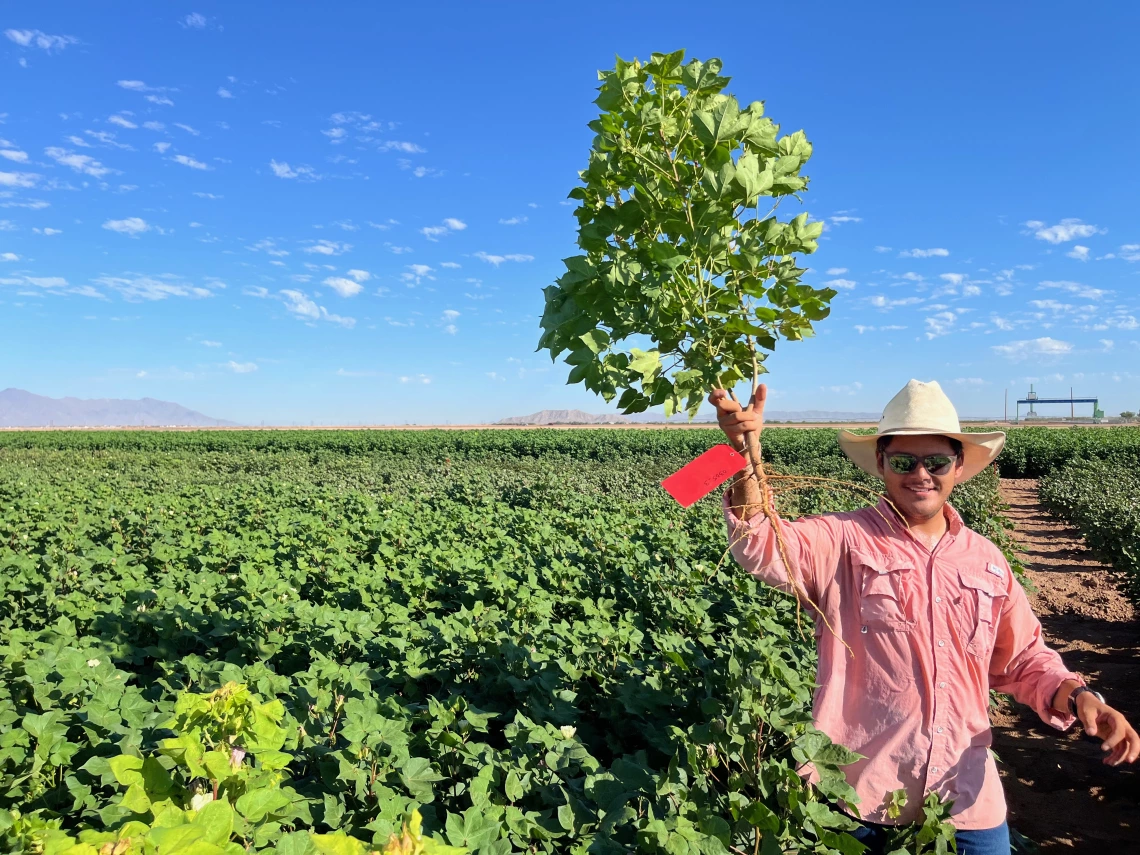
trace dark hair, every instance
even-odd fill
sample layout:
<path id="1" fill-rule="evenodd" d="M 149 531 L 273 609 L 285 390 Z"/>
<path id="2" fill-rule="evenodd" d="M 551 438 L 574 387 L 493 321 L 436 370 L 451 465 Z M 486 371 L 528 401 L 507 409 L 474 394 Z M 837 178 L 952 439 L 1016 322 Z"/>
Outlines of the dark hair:
<path id="1" fill-rule="evenodd" d="M 876 458 L 886 452 L 893 437 L 892 435 L 878 437 L 876 444 Z M 963 451 L 963 446 L 960 440 L 953 437 L 946 436 L 945 438 L 950 444 L 955 456 L 961 458 Z"/>

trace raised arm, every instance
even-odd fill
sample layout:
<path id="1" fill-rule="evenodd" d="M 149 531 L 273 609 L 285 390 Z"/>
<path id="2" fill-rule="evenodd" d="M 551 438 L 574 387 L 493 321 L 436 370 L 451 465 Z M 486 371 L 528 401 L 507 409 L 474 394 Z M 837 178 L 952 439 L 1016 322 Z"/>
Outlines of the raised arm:
<path id="1" fill-rule="evenodd" d="M 724 510 L 732 554 L 745 570 L 770 585 L 798 597 L 803 605 L 815 609 L 819 608 L 821 596 L 833 580 L 840 557 L 842 536 L 839 521 L 829 517 L 813 517 L 792 522 L 778 518 L 769 494 L 767 503 L 762 502 L 760 487 L 750 468 L 735 478 L 725 495 Z M 763 414 L 767 390 L 761 383 L 754 401 L 744 408 L 724 390 L 715 390 L 708 399 L 717 408 L 718 424 L 734 448 L 744 451 L 746 434 L 754 431 L 758 436 L 763 427 Z"/>

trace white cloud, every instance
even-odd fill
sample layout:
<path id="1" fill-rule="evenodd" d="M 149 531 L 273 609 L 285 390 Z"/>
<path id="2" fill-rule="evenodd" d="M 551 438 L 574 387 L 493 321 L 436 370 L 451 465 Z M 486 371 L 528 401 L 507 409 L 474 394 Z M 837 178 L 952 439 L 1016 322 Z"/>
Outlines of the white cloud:
<path id="1" fill-rule="evenodd" d="M 328 277 L 323 280 L 323 284 L 333 289 L 343 297 L 350 297 L 359 293 L 363 290 L 363 286 L 355 280 L 341 277 Z"/>
<path id="2" fill-rule="evenodd" d="M 250 373 L 257 371 L 259 367 L 256 363 L 252 362 L 241 363 L 231 360 L 226 364 L 233 373 L 243 374 Z"/>
<path id="3" fill-rule="evenodd" d="M 870 304 L 878 308 L 889 309 L 897 307 L 917 304 L 922 302 L 922 299 L 918 297 L 908 297 L 896 299 L 890 299 L 882 295 L 874 295 L 869 300 Z"/>
<path id="4" fill-rule="evenodd" d="M 195 136 L 200 135 L 200 132 L 191 126 L 181 123 L 174 123 L 174 126 L 179 128 Z"/>
<path id="5" fill-rule="evenodd" d="M 158 132 L 159 131 L 163 131 L 165 127 L 164 123 L 157 121 L 148 121 L 143 123 L 142 127 L 146 129 Z"/>
<path id="6" fill-rule="evenodd" d="M 830 392 L 834 394 L 856 395 L 862 388 L 861 382 L 856 382 L 846 385 L 820 386 L 821 390 Z"/>
<path id="7" fill-rule="evenodd" d="M 216 93 L 218 96 L 224 99 L 232 99 L 235 97 L 230 90 L 223 87 L 219 87 Z"/>
<path id="8" fill-rule="evenodd" d="M 23 151 L 12 149 L 0 149 L 0 156 L 8 160 L 15 162 L 24 163 L 28 162 L 28 155 Z"/>
<path id="9" fill-rule="evenodd" d="M 206 17 L 199 13 L 195 12 L 187 15 L 179 21 L 184 28 L 195 29 L 203 29 L 207 26 L 207 21 Z"/>
<path id="10" fill-rule="evenodd" d="M 0 253 L 0 260 L 10 262 L 20 261 L 20 256 L 15 253 L 11 252 Z"/>
<path id="11" fill-rule="evenodd" d="M 1140 261 L 1140 244 L 1125 244 L 1120 247 L 1120 257 L 1125 260 L 1131 262 L 1135 262 Z"/>
<path id="12" fill-rule="evenodd" d="M 980 287 L 976 285 L 970 284 L 964 286 L 962 290 L 962 296 L 965 297 L 979 296 L 982 292 Z"/>
<path id="13" fill-rule="evenodd" d="M 1005 345 L 998 345 L 990 348 L 996 353 L 1013 361 L 1021 361 L 1034 356 L 1046 357 L 1066 355 L 1072 351 L 1073 345 L 1067 342 L 1054 339 L 1050 337 L 1042 337 L 1038 339 L 1015 341 Z"/>
<path id="14" fill-rule="evenodd" d="M 398 382 L 403 383 L 418 382 L 424 384 L 429 384 L 432 382 L 432 378 L 427 375 L 420 374 L 411 377 L 407 376 L 401 376 Z"/>
<path id="15" fill-rule="evenodd" d="M 107 119 L 108 123 L 114 124 L 127 129 L 137 129 L 139 125 L 120 115 L 112 115 Z"/>
<path id="16" fill-rule="evenodd" d="M 414 143 L 402 141 L 382 141 L 378 147 L 380 151 L 397 151 L 405 153 L 425 153 L 426 150 Z"/>
<path id="17" fill-rule="evenodd" d="M 174 102 L 167 96 L 163 95 L 150 94 L 145 96 L 145 100 L 156 105 L 167 106 L 174 106 Z"/>
<path id="18" fill-rule="evenodd" d="M 137 80 L 119 80 L 116 84 L 120 87 L 131 91 L 142 92 L 150 91 L 150 88 L 143 81 Z"/>
<path id="19" fill-rule="evenodd" d="M 91 147 L 90 143 L 82 138 L 75 135 L 71 135 L 67 137 L 68 141 L 75 145 L 79 147 Z"/>
<path id="20" fill-rule="evenodd" d="M 987 385 L 987 381 L 981 378 L 973 377 L 969 377 L 965 378 L 957 378 L 952 381 L 957 385 L 976 386 L 974 387 Z"/>
<path id="21" fill-rule="evenodd" d="M 41 176 L 35 173 L 17 172 L 8 172 L 0 171 L 0 187 L 29 188 L 33 187 Z"/>
<path id="22" fill-rule="evenodd" d="M 304 252 L 312 254 L 317 254 L 331 256 L 339 255 L 352 249 L 352 245 L 336 241 L 322 239 L 317 241 L 310 246 L 304 248 Z"/>
<path id="23" fill-rule="evenodd" d="M 1100 342 L 1104 351 L 1106 352 L 1111 351 L 1114 347 L 1114 341 L 1109 339 L 1099 339 Z"/>
<path id="24" fill-rule="evenodd" d="M 131 145 L 117 141 L 114 133 L 103 131 L 96 131 L 88 129 L 84 131 L 85 134 L 105 145 L 125 150 L 134 151 Z M 67 138 L 73 142 L 78 138 L 72 136 Z M 82 147 L 89 147 L 86 143 L 82 143 Z"/>
<path id="25" fill-rule="evenodd" d="M 62 234 L 62 230 L 48 227 L 42 228 L 38 228 L 33 228 L 33 232 L 39 234 L 46 236 L 52 236 Z"/>
<path id="26" fill-rule="evenodd" d="M 355 324 L 355 319 L 330 313 L 323 306 L 319 306 L 303 292 L 294 290 L 282 290 L 280 293 L 285 301 L 287 310 L 298 318 L 309 322 L 323 320 L 338 324 L 347 328 L 352 328 Z"/>
<path id="27" fill-rule="evenodd" d="M 883 253 L 890 252 L 893 248 L 887 246 L 876 245 L 873 250 L 879 253 Z"/>
<path id="28" fill-rule="evenodd" d="M 178 163 L 197 170 L 209 170 L 212 168 L 205 163 L 197 160 L 189 156 L 180 154 L 173 156 L 172 160 Z"/>
<path id="29" fill-rule="evenodd" d="M 925 319 L 927 339 L 933 339 L 947 334 L 953 330 L 957 317 L 952 311 L 944 311 L 936 314 Z"/>
<path id="30" fill-rule="evenodd" d="M 497 267 L 505 261 L 522 262 L 533 261 L 534 257 L 530 255 L 520 254 L 494 255 L 480 251 L 473 254 L 478 258 Z"/>
<path id="31" fill-rule="evenodd" d="M 827 269 L 826 273 L 830 276 L 839 276 L 848 272 L 848 268 L 835 267 Z"/>
<path id="32" fill-rule="evenodd" d="M 508 219 L 499 219 L 499 224 L 508 225 L 516 225 L 528 222 L 527 216 L 520 217 L 516 216 Z"/>
<path id="33" fill-rule="evenodd" d="M 1024 234 L 1031 234 L 1038 239 L 1054 244 L 1058 244 L 1080 238 L 1087 238 L 1099 233 L 1104 233 L 1107 229 L 1100 229 L 1095 225 L 1083 223 L 1080 219 L 1072 218 L 1066 218 L 1056 225 L 1048 226 L 1042 221 L 1032 220 L 1024 223 L 1028 230 Z"/>
<path id="34" fill-rule="evenodd" d="M 459 317 L 460 316 L 460 312 L 456 310 L 448 309 L 443 311 L 442 315 L 444 319 L 451 321 Z"/>
<path id="35" fill-rule="evenodd" d="M 322 130 L 322 133 L 330 138 L 335 145 L 343 141 L 347 134 L 347 130 L 342 127 L 331 128 L 333 129 Z"/>
<path id="36" fill-rule="evenodd" d="M 210 340 L 203 340 L 200 342 L 203 346 L 214 348 L 223 346 L 221 342 Z"/>
<path id="37" fill-rule="evenodd" d="M 112 170 L 106 167 L 89 155 L 78 154 L 59 147 L 49 147 L 44 150 L 47 155 L 61 164 L 69 167 L 78 172 L 97 178 L 109 174 Z"/>
<path id="38" fill-rule="evenodd" d="M 1084 299 L 1096 300 L 1112 292 L 1102 289 L 1094 288 L 1077 282 L 1067 281 L 1051 281 L 1047 280 L 1039 283 L 1039 289 L 1060 289 L 1076 295 Z"/>
<path id="39" fill-rule="evenodd" d="M 153 144 L 153 147 L 158 153 L 163 154 L 171 147 L 171 143 L 167 142 L 157 142 Z"/>
<path id="40" fill-rule="evenodd" d="M 1052 299 L 1045 300 L 1031 300 L 1029 304 L 1035 308 L 1049 310 L 1056 312 L 1069 311 L 1074 307 L 1070 304 L 1064 304 Z"/>
<path id="41" fill-rule="evenodd" d="M 50 35 L 38 30 L 25 30 L 9 29 L 5 31 L 5 36 L 11 41 L 22 47 L 33 47 L 49 52 L 62 50 L 70 45 L 80 43 L 77 38 L 67 35 Z"/>
<path id="42" fill-rule="evenodd" d="M 862 218 L 858 217 L 842 215 L 844 216 L 832 216 L 827 218 L 832 224 L 857 223 L 862 222 Z"/>
<path id="43" fill-rule="evenodd" d="M 852 289 L 856 287 L 857 283 L 852 280 L 840 278 L 824 281 L 824 285 L 832 288 L 845 289 Z"/>
<path id="44" fill-rule="evenodd" d="M 347 276 L 359 282 L 363 282 L 368 281 L 372 278 L 372 274 L 367 271 L 359 269 L 351 269 L 345 272 Z"/>
<path id="45" fill-rule="evenodd" d="M 133 237 L 150 230 L 152 227 L 142 219 L 137 217 L 132 217 L 121 220 L 109 220 L 103 223 L 102 228 Z"/>
<path id="46" fill-rule="evenodd" d="M 212 280 L 207 282 L 206 286 L 190 284 L 174 274 L 162 274 L 151 276 L 130 274 L 122 277 L 99 277 L 93 282 L 120 293 L 128 302 L 158 301 L 172 297 L 184 297 L 194 299 L 213 297 L 215 289 L 224 288 L 224 284 Z"/>
<path id="47" fill-rule="evenodd" d="M 914 258 L 946 257 L 950 254 L 948 250 L 944 248 L 932 248 L 928 249 L 920 249 L 904 250 L 899 253 L 899 257 Z"/>
<path id="48" fill-rule="evenodd" d="M 965 274 L 955 273 L 946 273 L 940 274 L 940 278 L 947 282 L 951 285 L 955 286 L 960 284 L 967 278 Z"/>
<path id="49" fill-rule="evenodd" d="M 457 263 L 453 262 L 440 262 L 440 267 L 447 269 L 460 269 L 461 265 Z"/>
<path id="50" fill-rule="evenodd" d="M 311 180 L 315 180 L 321 178 L 311 167 L 304 165 L 300 165 L 294 168 L 288 162 L 278 162 L 275 160 L 270 160 L 270 166 L 273 172 L 277 177 L 289 179 L 293 179 L 297 178 Z"/>
<path id="51" fill-rule="evenodd" d="M 421 228 L 420 232 L 430 240 L 434 241 L 439 237 L 447 234 L 453 231 L 460 231 L 467 228 L 466 223 L 456 218 L 445 218 L 440 226 L 434 226 Z"/>
<path id="52" fill-rule="evenodd" d="M 1065 255 L 1080 261 L 1089 261 L 1089 247 L 1080 245 L 1074 245 L 1073 249 Z"/>

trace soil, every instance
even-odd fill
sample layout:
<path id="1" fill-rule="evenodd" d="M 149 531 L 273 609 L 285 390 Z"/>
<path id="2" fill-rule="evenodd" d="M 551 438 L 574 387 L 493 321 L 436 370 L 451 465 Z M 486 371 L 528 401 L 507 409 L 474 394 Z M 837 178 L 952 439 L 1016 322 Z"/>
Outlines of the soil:
<path id="1" fill-rule="evenodd" d="M 1009 825 L 1036 843 L 1041 853 L 1120 855 L 1140 852 L 1140 770 L 1135 766 L 1104 766 L 1099 739 L 1086 736 L 1078 725 L 1063 734 L 1044 724 L 1030 708 L 1010 703 L 993 714 L 993 739 L 1009 807 Z M 1021 550 L 1019 556 L 1038 592 L 1029 598 L 1041 622 L 1047 643 L 1061 654 L 1067 666 L 1080 674 L 1135 726 L 1140 723 L 1140 615 L 1122 593 L 1117 573 L 1091 556 L 1077 531 L 1047 514 L 1037 500 L 1037 481 L 1003 479 L 1001 487 Z"/>

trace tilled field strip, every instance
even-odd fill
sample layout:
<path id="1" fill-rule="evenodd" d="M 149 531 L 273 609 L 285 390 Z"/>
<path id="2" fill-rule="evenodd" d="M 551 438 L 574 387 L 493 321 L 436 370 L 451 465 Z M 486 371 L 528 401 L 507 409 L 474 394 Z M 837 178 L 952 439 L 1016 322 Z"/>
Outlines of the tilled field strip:
<path id="1" fill-rule="evenodd" d="M 1060 652 L 1069 668 L 1079 672 L 1135 725 L 1140 719 L 1140 623 L 1133 605 L 1120 592 L 1113 571 L 1092 557 L 1076 530 L 1048 515 L 1038 503 L 1036 480 L 1002 480 L 1002 496 L 1011 505 L 1008 515 L 1015 524 L 1014 537 L 1021 546 L 1019 555 L 1039 592 L 1030 598 L 1049 645 Z M 1132 767 L 1109 768 L 1101 763 L 1100 741 L 1084 736 L 1079 727 L 1063 735 L 1042 724 L 1027 707 L 999 711 L 994 717 L 994 748 L 999 758 L 1013 826 L 1038 844 L 1042 853 L 1140 853 L 1140 772 Z"/>

